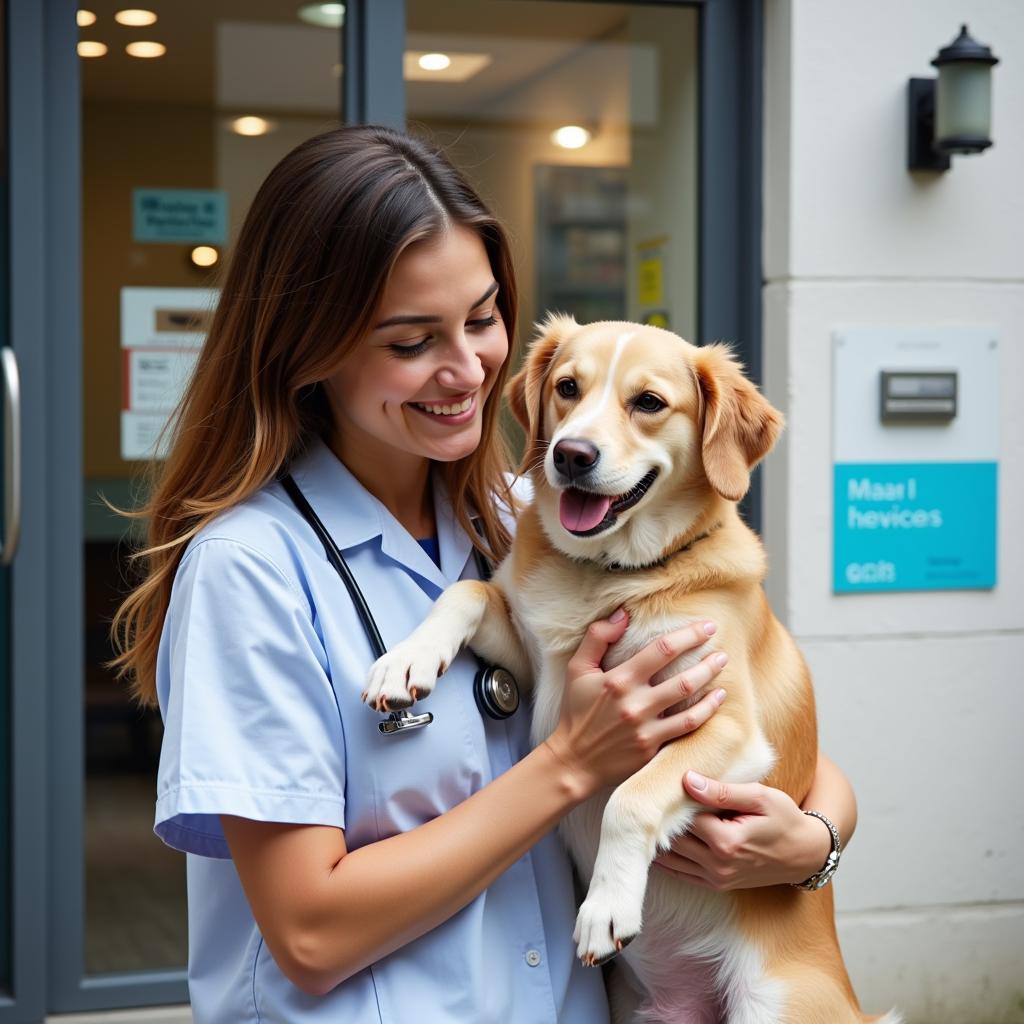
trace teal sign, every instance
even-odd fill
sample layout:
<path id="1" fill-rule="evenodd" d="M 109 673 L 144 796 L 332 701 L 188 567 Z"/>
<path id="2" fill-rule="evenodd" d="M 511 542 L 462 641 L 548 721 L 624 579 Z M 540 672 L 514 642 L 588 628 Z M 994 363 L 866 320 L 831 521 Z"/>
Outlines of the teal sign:
<path id="1" fill-rule="evenodd" d="M 834 465 L 834 554 L 833 587 L 835 592 L 935 590 L 993 588 L 996 583 L 997 462 L 940 463 L 838 463 Z"/>
<path id="2" fill-rule="evenodd" d="M 133 189 L 133 239 L 137 242 L 208 244 L 224 244 L 227 236 L 227 196 L 225 192 L 184 189 Z"/>

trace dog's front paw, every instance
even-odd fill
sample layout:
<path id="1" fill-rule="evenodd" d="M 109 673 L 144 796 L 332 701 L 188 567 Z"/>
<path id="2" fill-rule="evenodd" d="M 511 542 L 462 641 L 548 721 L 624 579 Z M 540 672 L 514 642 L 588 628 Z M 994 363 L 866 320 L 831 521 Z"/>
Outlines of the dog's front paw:
<path id="1" fill-rule="evenodd" d="M 453 653 L 435 645 L 411 638 L 397 645 L 373 664 L 361 699 L 377 711 L 386 712 L 408 708 L 417 700 L 429 696 L 438 678 L 446 671 Z"/>
<path id="2" fill-rule="evenodd" d="M 617 894 L 609 887 L 592 885 L 587 897 L 579 910 L 574 933 L 579 958 L 585 966 L 598 966 L 613 957 L 632 941 L 641 930 L 642 920 L 642 899 L 636 904 L 621 892 Z"/>

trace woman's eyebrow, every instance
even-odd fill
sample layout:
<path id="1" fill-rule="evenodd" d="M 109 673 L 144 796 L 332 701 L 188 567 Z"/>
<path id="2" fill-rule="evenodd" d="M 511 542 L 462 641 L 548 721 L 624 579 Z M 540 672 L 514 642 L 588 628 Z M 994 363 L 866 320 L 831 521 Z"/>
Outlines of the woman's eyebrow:
<path id="1" fill-rule="evenodd" d="M 375 325 L 374 330 L 397 325 L 424 324 L 441 322 L 442 317 L 431 315 L 411 315 L 407 316 L 398 316 L 389 318 Z M 475 309 L 489 299 L 498 289 L 498 284 L 495 280 L 480 298 L 470 306 L 470 310 Z"/>

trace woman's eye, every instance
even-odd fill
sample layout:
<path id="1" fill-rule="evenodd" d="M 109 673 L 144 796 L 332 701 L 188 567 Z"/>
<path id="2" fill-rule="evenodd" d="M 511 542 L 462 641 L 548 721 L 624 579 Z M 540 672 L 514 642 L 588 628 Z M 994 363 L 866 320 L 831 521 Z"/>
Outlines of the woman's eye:
<path id="1" fill-rule="evenodd" d="M 416 343 L 409 345 L 391 344 L 389 347 L 392 353 L 399 358 L 410 358 L 422 353 L 427 348 L 428 339 L 424 339 Z"/>
<path id="2" fill-rule="evenodd" d="M 481 319 L 467 321 L 467 326 L 483 329 L 493 326 L 498 322 L 497 316 L 492 313 L 489 317 Z"/>
<path id="3" fill-rule="evenodd" d="M 575 380 L 571 378 L 566 378 L 557 382 L 555 388 L 560 397 L 567 399 L 578 397 L 578 386 Z"/>
<path id="4" fill-rule="evenodd" d="M 648 413 L 655 413 L 665 408 L 666 404 L 657 396 L 649 392 L 644 392 L 634 400 L 634 406 L 639 410 Z"/>

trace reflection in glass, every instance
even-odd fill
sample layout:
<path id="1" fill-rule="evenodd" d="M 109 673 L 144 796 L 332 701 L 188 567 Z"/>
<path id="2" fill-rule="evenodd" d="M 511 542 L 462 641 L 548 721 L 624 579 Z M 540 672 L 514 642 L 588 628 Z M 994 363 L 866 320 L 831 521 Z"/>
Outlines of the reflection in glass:
<path id="1" fill-rule="evenodd" d="M 623 318 L 651 322 L 693 339 L 696 327 L 697 15 L 694 8 L 670 5 L 557 2 L 524 4 L 518 0 L 409 0 L 407 11 L 406 93 L 410 129 L 441 143 L 510 229 L 515 244 L 524 332 L 549 309 L 572 313 L 582 322 Z M 446 56 L 429 67 L 410 68 L 412 54 Z"/>
<path id="2" fill-rule="evenodd" d="M 88 974 L 183 968 L 187 953 L 183 857 L 163 846 L 152 834 L 160 722 L 156 710 L 139 710 L 104 665 L 113 654 L 108 639 L 109 622 L 131 579 L 127 555 L 139 540 L 101 501 L 101 495 L 122 508 L 140 504 L 143 463 L 133 457 L 150 428 L 161 423 L 170 400 L 153 392 L 162 365 L 170 383 L 193 355 L 150 361 L 147 389 L 128 376 L 135 330 L 122 315 L 123 289 L 216 289 L 220 267 L 259 184 L 282 155 L 303 140 L 339 122 L 341 36 L 338 28 L 301 21 L 296 0 L 197 0 L 161 5 L 157 21 L 141 29 L 117 24 L 114 15 L 124 5 L 104 0 L 89 5 L 96 19 L 80 30 L 82 39 L 105 44 L 105 54 L 81 61 L 83 150 L 84 576 L 85 658 L 85 966 Z M 178 339 L 192 329 L 189 314 L 168 303 L 166 321 L 142 327 Z M 130 56 L 125 47 L 134 41 L 159 43 L 164 51 L 145 60 Z M 194 223 L 175 229 L 174 218 L 193 202 Z M 149 218 L 144 230 L 137 219 L 144 212 Z M 147 190 L 136 206 L 135 190 Z M 223 212 L 225 228 L 214 224 Z"/>

